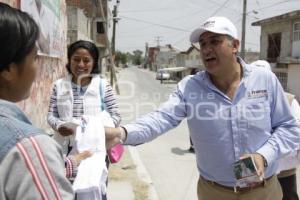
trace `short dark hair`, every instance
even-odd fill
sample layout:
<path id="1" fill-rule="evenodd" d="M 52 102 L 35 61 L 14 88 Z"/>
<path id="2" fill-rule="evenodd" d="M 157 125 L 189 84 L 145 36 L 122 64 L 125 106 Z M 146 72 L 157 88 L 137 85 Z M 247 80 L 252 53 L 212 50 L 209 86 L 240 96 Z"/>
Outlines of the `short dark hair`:
<path id="1" fill-rule="evenodd" d="M 13 8 L 6 4 L 0 2 L 0 45 L 1 43 L 0 52 L 0 72 L 8 68 L 10 63 L 19 63 L 23 62 L 26 56 L 33 50 L 36 45 L 36 42 L 39 36 L 39 28 L 35 21 L 31 17 L 30 15 L 15 8 Z"/>
<path id="2" fill-rule="evenodd" d="M 95 44 L 89 41 L 80 40 L 71 44 L 68 48 L 67 57 L 68 55 L 68 63 L 66 64 L 66 68 L 69 73 L 71 73 L 70 65 L 72 56 L 75 52 L 77 50 L 81 48 L 85 49 L 89 52 L 93 59 L 94 65 L 91 73 L 99 73 L 98 64 L 99 55 L 99 51 Z"/>

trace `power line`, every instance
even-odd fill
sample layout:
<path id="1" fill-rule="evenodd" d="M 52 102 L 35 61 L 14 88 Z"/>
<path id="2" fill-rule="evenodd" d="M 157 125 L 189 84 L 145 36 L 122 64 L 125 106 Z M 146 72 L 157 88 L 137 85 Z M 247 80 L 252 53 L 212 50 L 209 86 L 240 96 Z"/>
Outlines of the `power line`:
<path id="1" fill-rule="evenodd" d="M 145 12 L 149 12 L 158 11 L 162 11 L 160 10 L 166 11 L 167 8 L 169 11 L 170 7 L 164 7 L 162 8 L 152 9 L 138 10 L 124 10 L 119 12 L 122 13 L 130 13 Z M 176 9 L 178 9 L 177 7 Z"/>
<path id="2" fill-rule="evenodd" d="M 157 26 L 158 26 L 169 29 L 180 31 L 186 32 L 190 32 L 191 31 L 179 28 L 166 25 L 159 24 L 143 20 L 135 18 L 128 17 L 124 16 L 119 16 L 122 18 L 135 21 L 141 22 L 154 25 Z"/>
<path id="3" fill-rule="evenodd" d="M 243 13 L 239 10 L 231 8 L 232 7 L 225 6 L 225 3 L 226 5 L 228 1 L 222 4 L 219 3 L 219 2 L 212 0 L 209 1 L 211 2 L 219 6 L 220 6 L 219 9 L 221 6 L 222 9 L 222 7 L 230 10 L 237 12 L 239 12 L 239 14 L 241 14 Z"/>
<path id="4" fill-rule="evenodd" d="M 162 21 L 161 23 L 165 23 L 171 21 L 173 21 L 179 19 L 182 20 L 186 18 L 197 14 L 201 11 L 203 10 L 203 8 L 201 9 L 196 11 L 188 14 L 189 15 L 185 15 L 177 16 L 173 18 Z M 146 26 L 138 29 L 143 31 L 145 30 L 154 26 L 156 26 L 151 24 L 150 26 Z M 128 36 L 131 37 L 132 37 L 132 35 Z M 178 22 L 180 20 L 176 21 Z M 133 31 L 129 32 L 132 33 L 132 32 Z"/>
<path id="5" fill-rule="evenodd" d="M 215 14 L 219 12 L 230 0 L 225 1 L 221 6 L 220 4 L 220 7 L 209 17 L 215 16 Z"/>
<path id="6" fill-rule="evenodd" d="M 201 9 L 196 11 L 188 14 L 189 15 L 185 15 L 177 16 L 173 18 L 162 21 L 161 23 L 165 23 L 171 21 L 175 21 L 173 20 L 181 19 L 175 22 L 177 22 L 186 18 L 193 16 L 197 14 L 199 14 L 200 11 L 204 10 L 203 8 Z M 124 37 L 145 37 L 144 33 L 143 35 L 131 35 L 131 34 L 124 36 L 124 32 L 123 35 L 119 36 L 123 38 Z M 140 28 L 139 27 L 139 31 L 145 31 L 145 30 L 154 26 L 156 25 L 149 25 L 151 26 L 147 26 Z M 132 33 L 132 32 L 133 31 L 129 32 Z M 162 34 L 164 33 L 159 33 Z"/>

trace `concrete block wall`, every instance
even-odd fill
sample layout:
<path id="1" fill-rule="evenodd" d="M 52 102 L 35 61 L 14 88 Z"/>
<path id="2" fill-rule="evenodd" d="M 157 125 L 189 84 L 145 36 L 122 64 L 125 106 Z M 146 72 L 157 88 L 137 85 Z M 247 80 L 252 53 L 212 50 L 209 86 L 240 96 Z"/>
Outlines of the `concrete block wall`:
<path id="1" fill-rule="evenodd" d="M 91 26 L 90 19 L 87 17 L 85 15 L 82 9 L 72 6 L 67 6 L 68 27 L 68 44 L 72 43 L 78 40 L 91 40 Z"/>
<path id="2" fill-rule="evenodd" d="M 268 35 L 270 34 L 277 33 L 281 33 L 281 44 L 280 57 L 284 57 L 291 56 L 292 48 L 292 38 L 293 34 L 292 32 L 293 28 L 292 27 L 292 23 L 287 21 L 282 21 L 280 22 L 272 23 L 265 25 L 261 26 L 263 31 L 261 37 L 261 46 L 260 50 L 261 54 L 261 59 L 267 59 L 268 43 Z"/>
<path id="3" fill-rule="evenodd" d="M 103 15 L 103 14 L 101 12 L 100 6 L 98 7 L 96 7 L 93 5 L 91 0 L 66 0 L 66 4 L 69 6 L 73 6 L 82 9 L 84 14 L 89 18 L 92 19 L 94 10 L 96 14 L 95 18 L 96 17 L 98 19 L 102 19 Z M 106 41 L 104 35 L 105 34 L 97 34 L 96 31 L 96 21 L 95 21 L 90 25 L 94 27 L 92 35 L 94 35 L 99 47 L 106 46 Z M 105 16 L 107 16 L 107 0 L 102 0 L 103 9 L 105 14 L 104 15 Z"/>

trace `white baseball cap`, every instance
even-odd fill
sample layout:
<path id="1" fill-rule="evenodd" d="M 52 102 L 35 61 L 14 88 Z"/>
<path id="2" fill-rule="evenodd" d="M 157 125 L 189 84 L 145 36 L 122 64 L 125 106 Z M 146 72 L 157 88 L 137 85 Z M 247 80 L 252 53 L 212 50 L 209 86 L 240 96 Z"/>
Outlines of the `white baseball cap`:
<path id="1" fill-rule="evenodd" d="M 230 36 L 234 38 L 234 39 L 238 39 L 238 36 L 236 27 L 234 25 L 228 18 L 224 17 L 211 17 L 205 21 L 201 26 L 201 27 L 196 29 L 191 33 L 190 37 L 190 41 L 191 43 L 195 43 L 199 42 L 199 38 L 203 33 L 207 31 L 220 34 L 225 34 Z"/>

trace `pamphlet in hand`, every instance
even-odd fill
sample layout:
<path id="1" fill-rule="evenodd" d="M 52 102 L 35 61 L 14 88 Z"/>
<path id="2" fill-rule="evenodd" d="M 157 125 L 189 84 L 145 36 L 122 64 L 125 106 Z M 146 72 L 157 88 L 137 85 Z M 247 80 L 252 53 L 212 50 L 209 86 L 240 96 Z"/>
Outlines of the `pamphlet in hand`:
<path id="1" fill-rule="evenodd" d="M 236 186 L 243 187 L 248 187 L 258 182 L 262 182 L 262 178 L 258 176 L 257 169 L 253 157 L 247 157 L 235 162 L 233 168 L 237 183 Z"/>

